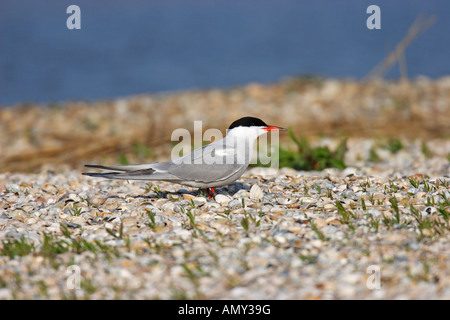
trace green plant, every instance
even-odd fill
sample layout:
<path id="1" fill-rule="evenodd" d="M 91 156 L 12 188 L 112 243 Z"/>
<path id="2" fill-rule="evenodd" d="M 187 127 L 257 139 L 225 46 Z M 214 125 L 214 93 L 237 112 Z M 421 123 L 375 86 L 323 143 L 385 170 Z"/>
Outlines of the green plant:
<path id="1" fill-rule="evenodd" d="M 398 191 L 398 188 L 396 184 L 392 182 L 390 182 L 389 186 L 390 190 L 388 192 L 390 193 L 394 193 Z"/>
<path id="2" fill-rule="evenodd" d="M 374 228 L 375 232 L 378 232 L 379 228 L 380 221 L 372 216 L 371 215 L 369 222 L 370 226 Z"/>
<path id="3" fill-rule="evenodd" d="M 258 219 L 254 216 L 250 214 L 249 213 L 250 220 L 254 223 L 256 227 L 259 227 L 261 222 L 261 219 Z M 259 216 L 261 218 L 262 215 L 260 213 Z"/>
<path id="4" fill-rule="evenodd" d="M 312 254 L 303 255 L 305 254 L 300 254 L 299 257 L 301 260 L 308 264 L 315 264 L 317 261 L 317 256 L 313 256 Z"/>
<path id="5" fill-rule="evenodd" d="M 247 234 L 249 231 L 249 220 L 247 215 L 245 215 L 241 220 L 241 224 L 243 228 L 246 232 Z"/>
<path id="6" fill-rule="evenodd" d="M 164 193 L 161 191 L 159 186 L 154 186 L 152 189 L 152 190 L 156 195 L 158 199 L 163 198 L 164 198 Z"/>
<path id="7" fill-rule="evenodd" d="M 359 185 L 365 193 L 369 190 L 366 190 L 371 187 L 369 179 L 367 179 L 367 181 L 363 183 L 359 183 L 361 184 Z"/>
<path id="8" fill-rule="evenodd" d="M 320 185 L 319 184 L 315 184 L 315 188 L 318 194 L 320 195 L 322 190 L 321 189 Z"/>
<path id="9" fill-rule="evenodd" d="M 420 234 L 420 239 L 431 238 L 435 236 L 442 235 L 445 230 L 448 230 L 449 225 L 449 221 L 448 212 L 445 212 L 442 204 L 439 204 L 439 208 L 437 208 L 437 212 L 443 215 L 444 221 L 438 219 L 434 219 L 428 216 L 424 217 L 421 214 L 418 209 L 414 208 L 414 206 L 410 203 L 410 208 L 411 214 L 415 217 L 417 224 L 417 228 Z"/>
<path id="10" fill-rule="evenodd" d="M 400 224 L 400 214 L 398 204 L 397 198 L 393 197 L 389 199 L 389 201 L 391 204 L 392 209 L 394 210 L 395 218 L 395 222 L 398 224 Z"/>
<path id="11" fill-rule="evenodd" d="M 408 179 L 410 183 L 413 187 L 418 188 L 420 184 L 419 180 L 416 179 L 412 177 L 408 177 L 410 178 Z"/>
<path id="12" fill-rule="evenodd" d="M 363 210 L 366 211 L 367 210 L 366 206 L 365 201 L 362 197 L 361 199 L 361 205 Z"/>
<path id="13" fill-rule="evenodd" d="M 349 224 L 351 221 L 352 216 L 353 218 L 353 213 L 350 211 L 345 209 L 340 201 L 336 200 L 338 201 L 335 201 L 335 206 L 337 207 L 338 211 L 341 216 L 341 219 L 338 220 L 343 224 Z"/>
<path id="14" fill-rule="evenodd" d="M 442 215 L 447 225 L 447 229 L 449 227 L 449 223 L 450 215 L 448 206 L 443 205 L 445 204 L 439 203 L 438 208 L 436 208 L 438 212 Z"/>
<path id="15" fill-rule="evenodd" d="M 381 159 L 376 151 L 377 150 L 373 147 L 371 147 L 369 151 L 369 159 L 367 159 L 371 162 L 380 162 L 381 160 Z"/>
<path id="16" fill-rule="evenodd" d="M 392 154 L 395 154 L 403 148 L 403 145 L 400 139 L 389 138 L 385 146 L 385 148 L 389 150 Z"/>
<path id="17" fill-rule="evenodd" d="M 122 221 L 119 227 L 119 232 L 116 234 L 113 229 L 105 228 L 106 232 L 111 235 L 116 239 L 124 239 L 123 225 Z"/>
<path id="18" fill-rule="evenodd" d="M 59 265 L 57 259 L 54 259 L 59 255 L 68 252 L 79 254 L 86 251 L 90 251 L 97 257 L 97 253 L 105 253 L 106 259 L 110 260 L 112 256 L 119 257 L 119 251 L 114 247 L 107 246 L 98 240 L 92 242 L 79 237 L 73 238 L 66 224 L 60 224 L 61 231 L 65 239 L 59 239 L 56 235 L 43 233 L 42 242 L 38 245 L 28 241 L 24 238 L 17 240 L 3 240 L 0 255 L 8 256 L 11 259 L 17 256 L 25 256 L 31 254 L 43 257 L 50 262 L 53 267 L 57 268 Z"/>
<path id="19" fill-rule="evenodd" d="M 200 291 L 200 285 L 199 280 L 200 276 L 205 275 L 205 273 L 201 268 L 199 265 L 196 265 L 194 271 L 193 269 L 189 267 L 187 263 L 182 263 L 181 266 L 184 269 L 185 275 L 193 285 L 194 286 L 195 294 L 194 299 L 201 299 L 202 295 Z"/>
<path id="20" fill-rule="evenodd" d="M 443 200 L 444 205 L 446 206 L 450 206 L 450 199 L 447 198 L 444 192 L 440 193 L 437 195 L 440 196 Z"/>
<path id="21" fill-rule="evenodd" d="M 117 157 L 118 158 L 118 162 L 122 165 L 126 165 L 130 164 L 130 163 L 127 157 L 124 153 L 120 153 Z"/>
<path id="22" fill-rule="evenodd" d="M 444 187 L 448 187 L 450 185 L 448 181 L 444 179 L 445 180 L 438 179 L 439 181 L 438 185 Z"/>
<path id="23" fill-rule="evenodd" d="M 327 187 L 327 196 L 329 199 L 333 199 L 332 189 Z"/>
<path id="24" fill-rule="evenodd" d="M 186 212 L 188 216 L 190 224 L 190 227 L 194 229 L 196 228 L 195 215 L 192 213 L 190 208 L 186 210 Z"/>
<path id="25" fill-rule="evenodd" d="M 82 208 L 79 208 L 77 205 L 77 203 L 74 203 L 73 208 L 74 209 L 69 209 L 69 214 L 72 216 L 79 216 L 82 212 Z"/>
<path id="26" fill-rule="evenodd" d="M 199 197 L 203 197 L 207 198 L 208 196 L 207 191 L 206 193 L 206 189 L 199 189 L 198 192 L 197 196 Z"/>
<path id="27" fill-rule="evenodd" d="M 2 247 L 0 250 L 0 255 L 4 256 L 8 256 L 11 260 L 12 259 L 16 256 L 25 256 L 31 253 L 35 250 L 35 247 L 33 243 L 29 243 L 23 236 L 20 240 L 15 240 L 17 239 L 12 240 L 10 239 L 6 240 L 2 240 Z"/>
<path id="28" fill-rule="evenodd" d="M 150 157 L 154 154 L 153 153 L 152 149 L 148 147 L 144 144 L 142 142 L 138 142 L 133 145 L 133 154 L 137 157 L 143 159 L 145 159 Z"/>
<path id="29" fill-rule="evenodd" d="M 388 217 L 383 213 L 382 214 L 383 218 L 383 222 L 385 226 L 389 229 L 391 227 L 393 227 L 393 220 Z"/>
<path id="30" fill-rule="evenodd" d="M 297 150 L 293 151 L 282 148 L 279 151 L 279 161 L 280 167 L 290 167 L 299 170 L 321 170 L 332 167 L 340 169 L 347 168 L 344 160 L 345 152 L 347 151 L 346 138 L 341 141 L 334 151 L 330 150 L 329 148 L 324 146 L 312 147 L 305 137 L 296 138 L 291 129 L 289 129 L 288 133 L 291 140 L 295 143 Z"/>
<path id="31" fill-rule="evenodd" d="M 328 240 L 325 236 L 324 234 L 317 226 L 314 222 L 311 222 L 311 227 L 313 231 L 317 234 L 318 238 L 322 241 L 326 241 Z"/>
<path id="32" fill-rule="evenodd" d="M 431 158 L 433 155 L 433 154 L 429 148 L 426 142 L 424 141 L 422 141 L 421 146 L 421 150 L 423 155 L 427 158 Z"/>
<path id="33" fill-rule="evenodd" d="M 437 189 L 436 188 L 436 187 L 428 182 L 426 181 L 424 181 L 424 188 L 426 192 L 431 192 Z"/>
<path id="34" fill-rule="evenodd" d="M 148 225 L 151 229 L 155 229 L 156 228 L 155 215 L 152 210 L 148 210 L 147 208 L 146 213 L 150 221 Z"/>

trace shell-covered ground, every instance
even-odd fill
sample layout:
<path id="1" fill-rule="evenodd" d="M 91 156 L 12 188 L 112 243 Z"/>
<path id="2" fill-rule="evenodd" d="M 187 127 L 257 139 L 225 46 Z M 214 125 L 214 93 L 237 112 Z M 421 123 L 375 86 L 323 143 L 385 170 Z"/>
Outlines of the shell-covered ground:
<path id="1" fill-rule="evenodd" d="M 27 104 L 0 109 L 0 299 L 304 299 L 450 299 L 450 228 L 449 224 L 450 174 L 450 77 L 433 80 L 422 77 L 409 81 L 360 81 L 311 78 L 291 79 L 269 85 L 251 84 L 241 87 L 128 97 L 111 101 L 61 103 L 42 106 Z M 345 169 L 327 169 L 320 171 L 303 171 L 290 168 L 250 168 L 236 183 L 219 189 L 214 199 L 209 199 L 202 191 L 164 182 L 109 181 L 82 176 L 82 163 L 136 163 L 169 159 L 172 146 L 171 133 L 179 127 L 192 131 L 194 121 L 202 120 L 202 130 L 217 128 L 224 132 L 232 121 L 247 115 L 259 117 L 269 124 L 290 128 L 297 138 L 306 136 L 311 146 L 327 146 L 333 151 L 346 136 Z M 282 149 L 296 151 L 296 143 L 286 134 L 279 136 Z M 283 166 L 291 164 L 291 154 L 284 152 Z"/>
<path id="2" fill-rule="evenodd" d="M 326 169 L 322 171 L 298 171 L 293 169 L 251 168 L 235 184 L 217 189 L 216 199 L 209 199 L 202 191 L 164 182 L 111 181 L 82 176 L 80 169 L 47 166 L 33 173 L 0 173 L 0 299 L 185 299 L 450 299 L 450 192 L 449 141 L 444 139 L 402 141 L 402 149 L 389 151 L 372 139 L 349 138 L 346 156 L 347 169 Z"/>

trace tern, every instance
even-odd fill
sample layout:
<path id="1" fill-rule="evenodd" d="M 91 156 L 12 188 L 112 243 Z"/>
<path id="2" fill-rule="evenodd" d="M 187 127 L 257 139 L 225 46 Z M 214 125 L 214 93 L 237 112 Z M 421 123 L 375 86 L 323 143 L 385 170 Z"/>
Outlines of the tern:
<path id="1" fill-rule="evenodd" d="M 229 127 L 225 137 L 195 150 L 190 153 L 172 161 L 132 165 L 116 165 L 112 166 L 94 165 L 85 165 L 85 167 L 107 170 L 113 172 L 87 172 L 81 174 L 93 177 L 98 177 L 110 179 L 139 180 L 154 180 L 165 181 L 198 188 L 205 189 L 210 199 L 216 193 L 214 188 L 228 185 L 240 178 L 247 168 L 251 160 L 255 142 L 259 136 L 270 131 L 285 131 L 286 129 L 276 126 L 272 126 L 255 117 L 244 117 L 233 122 Z"/>

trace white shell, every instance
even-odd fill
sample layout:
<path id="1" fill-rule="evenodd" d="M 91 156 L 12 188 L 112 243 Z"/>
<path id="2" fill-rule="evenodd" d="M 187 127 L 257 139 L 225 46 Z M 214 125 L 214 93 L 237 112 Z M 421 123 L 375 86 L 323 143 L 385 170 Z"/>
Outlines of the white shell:
<path id="1" fill-rule="evenodd" d="M 253 185 L 250 191 L 250 198 L 251 200 L 256 202 L 260 201 L 263 197 L 263 192 L 260 187 L 256 184 L 254 185 Z"/>
<path id="2" fill-rule="evenodd" d="M 230 197 L 225 195 L 219 194 L 215 196 L 215 201 L 220 204 L 223 205 L 227 205 L 231 199 Z"/>

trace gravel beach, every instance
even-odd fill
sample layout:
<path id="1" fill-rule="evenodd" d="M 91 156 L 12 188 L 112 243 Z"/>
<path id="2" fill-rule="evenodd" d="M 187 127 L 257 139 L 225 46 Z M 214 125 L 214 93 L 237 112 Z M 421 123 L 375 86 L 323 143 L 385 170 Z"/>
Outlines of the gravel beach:
<path id="1" fill-rule="evenodd" d="M 255 85 L 224 91 L 190 92 L 164 96 L 131 98 L 96 106 L 91 104 L 60 108 L 20 107 L 0 110 L 1 132 L 9 135 L 0 139 L 3 169 L 0 178 L 0 299 L 425 299 L 450 299 L 450 148 L 449 131 L 450 81 L 446 78 L 433 82 L 423 79 L 409 84 L 408 91 L 398 83 L 364 84 L 326 79 L 322 84 L 287 82 L 270 86 Z M 293 128 L 296 133 L 304 129 L 314 145 L 337 146 L 339 129 L 347 128 L 346 169 L 331 168 L 320 171 L 301 171 L 290 168 L 251 168 L 235 183 L 216 190 L 218 194 L 212 200 L 196 189 L 164 182 L 110 181 L 82 176 L 82 164 L 94 160 L 113 164 L 121 151 L 131 163 L 142 159 L 161 160 L 167 156 L 171 144 L 151 145 L 156 138 L 169 135 L 173 127 L 192 127 L 192 121 L 205 119 L 207 125 L 218 127 L 236 117 L 238 105 L 257 114 L 267 112 L 266 122 Z M 149 111 L 167 105 L 160 117 L 170 117 L 174 123 L 165 126 L 156 118 L 145 127 Z M 145 157 L 123 146 L 131 143 L 142 142 L 153 148 Z M 386 145 L 386 137 L 394 135 L 402 146 L 392 151 Z M 398 107 L 391 102 L 401 94 L 409 96 Z M 195 105 L 198 114 L 181 106 Z M 228 103 L 230 112 L 225 115 L 222 107 Z M 142 141 L 142 135 L 151 131 L 153 135 Z M 348 90 L 353 90 L 351 105 Z M 21 123 L 16 117 L 21 108 Z M 317 108 L 306 108 L 314 102 Z"/>

